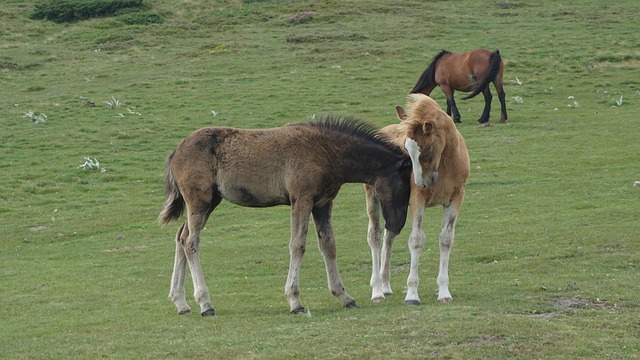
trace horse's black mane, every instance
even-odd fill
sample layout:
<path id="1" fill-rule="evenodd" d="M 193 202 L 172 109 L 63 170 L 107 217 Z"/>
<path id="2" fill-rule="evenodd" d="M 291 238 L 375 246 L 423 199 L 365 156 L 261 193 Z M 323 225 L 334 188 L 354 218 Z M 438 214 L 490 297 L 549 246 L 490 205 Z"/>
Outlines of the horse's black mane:
<path id="1" fill-rule="evenodd" d="M 443 55 L 451 53 L 451 51 L 443 50 L 435 56 L 427 68 L 420 77 L 418 81 L 414 87 L 409 93 L 422 93 L 423 89 L 432 84 L 436 83 L 435 76 L 435 71 L 436 65 L 438 61 Z"/>
<path id="2" fill-rule="evenodd" d="M 376 128 L 356 118 L 350 116 L 330 115 L 322 116 L 307 123 L 291 124 L 294 125 L 306 125 L 322 129 L 326 131 L 336 132 L 381 145 L 394 153 L 398 155 L 404 155 L 403 150 L 398 146 L 385 137 L 381 136 Z"/>

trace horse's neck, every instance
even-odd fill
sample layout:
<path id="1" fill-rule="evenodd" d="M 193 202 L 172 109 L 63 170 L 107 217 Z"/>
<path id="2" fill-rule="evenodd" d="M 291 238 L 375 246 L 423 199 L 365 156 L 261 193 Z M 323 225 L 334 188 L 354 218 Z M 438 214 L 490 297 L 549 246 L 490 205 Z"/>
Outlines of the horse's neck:
<path id="1" fill-rule="evenodd" d="M 447 155 L 457 153 L 460 151 L 460 147 L 463 146 L 464 141 L 461 134 L 456 130 L 454 133 L 450 134 L 450 135 L 447 140 L 447 144 L 444 150 L 444 152 L 448 154 L 444 154 L 442 155 Z"/>
<path id="2" fill-rule="evenodd" d="M 343 159 L 351 159 L 343 162 L 343 167 L 342 172 L 347 183 L 373 183 L 377 177 L 386 176 L 392 171 L 395 171 L 394 167 L 402 160 L 402 158 L 386 149 L 376 148 L 377 147 L 370 148 L 368 147 L 363 149 L 359 149 L 348 154 Z M 356 155 L 363 154 L 360 156 Z"/>

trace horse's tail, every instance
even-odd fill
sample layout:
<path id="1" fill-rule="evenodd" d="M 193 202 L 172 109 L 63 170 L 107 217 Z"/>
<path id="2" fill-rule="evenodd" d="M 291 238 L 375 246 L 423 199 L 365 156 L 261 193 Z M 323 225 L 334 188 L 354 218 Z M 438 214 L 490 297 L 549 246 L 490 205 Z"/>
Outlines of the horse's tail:
<path id="1" fill-rule="evenodd" d="M 451 52 L 443 50 L 434 57 L 432 61 L 426 69 L 422 74 L 416 84 L 410 92 L 411 93 L 421 93 L 424 88 L 436 83 L 435 76 L 435 71 L 436 65 L 439 59 L 444 55 Z"/>
<path id="2" fill-rule="evenodd" d="M 472 98 L 482 92 L 489 84 L 495 80 L 500 70 L 502 61 L 500 55 L 499 50 L 497 50 L 489 56 L 489 64 L 490 68 L 488 73 L 483 80 L 473 92 L 466 96 L 461 99 L 464 100 Z"/>
<path id="3" fill-rule="evenodd" d="M 184 209 L 184 199 L 175 181 L 171 168 L 171 161 L 174 155 L 175 151 L 170 154 L 165 163 L 165 173 L 164 177 L 165 189 L 165 206 L 158 218 L 158 222 L 161 224 L 167 224 L 173 220 L 179 219 Z"/>

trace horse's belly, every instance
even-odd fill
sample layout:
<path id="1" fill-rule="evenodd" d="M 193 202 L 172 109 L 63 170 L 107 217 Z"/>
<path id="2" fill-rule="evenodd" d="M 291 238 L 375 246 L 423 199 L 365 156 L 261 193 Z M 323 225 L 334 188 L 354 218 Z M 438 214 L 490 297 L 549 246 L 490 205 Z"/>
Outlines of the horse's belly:
<path id="1" fill-rule="evenodd" d="M 219 192 L 223 198 L 237 205 L 249 207 L 267 207 L 279 205 L 289 205 L 289 199 L 286 195 L 263 188 L 254 188 L 240 184 L 235 184 L 228 187 L 220 187 Z"/>

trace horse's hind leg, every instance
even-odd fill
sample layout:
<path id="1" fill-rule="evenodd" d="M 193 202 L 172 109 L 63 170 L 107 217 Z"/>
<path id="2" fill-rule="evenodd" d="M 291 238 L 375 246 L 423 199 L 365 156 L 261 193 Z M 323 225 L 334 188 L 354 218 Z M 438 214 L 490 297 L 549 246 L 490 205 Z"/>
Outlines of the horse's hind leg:
<path id="1" fill-rule="evenodd" d="M 174 265 L 169 298 L 176 306 L 178 314 L 182 315 L 192 312 L 186 301 L 184 283 L 187 262 L 185 253 L 182 244 L 186 238 L 188 231 L 184 222 L 177 232 L 176 237 L 176 247 Z"/>
<path id="2" fill-rule="evenodd" d="M 204 221 L 195 218 L 197 216 L 189 216 L 188 227 L 189 225 L 189 235 L 183 247 L 187 258 L 191 273 L 194 289 L 194 297 L 200 306 L 202 316 L 212 316 L 216 314 L 211 303 L 209 291 L 206 285 L 199 258 L 200 231 L 204 225 Z"/>
<path id="3" fill-rule="evenodd" d="M 481 116 L 478 120 L 477 122 L 481 124 L 485 124 L 485 123 L 489 122 L 490 116 L 491 105 L 492 99 L 492 95 L 488 86 L 482 91 L 485 101 L 483 112 Z"/>
<path id="4" fill-rule="evenodd" d="M 220 196 L 209 197 L 209 201 L 197 201 L 187 202 L 187 221 L 188 233 L 182 245 L 191 273 L 194 289 L 194 297 L 200 306 L 200 312 L 202 316 L 211 316 L 215 315 L 215 311 L 211 303 L 209 291 L 206 285 L 199 257 L 200 232 L 206 223 L 208 217 L 221 200 Z"/>
<path id="5" fill-rule="evenodd" d="M 316 229 L 319 247 L 324 259 L 326 269 L 328 285 L 330 292 L 347 308 L 356 307 L 356 302 L 346 291 L 338 270 L 336 258 L 336 244 L 331 222 L 331 216 L 332 202 L 322 207 L 315 207 L 312 209 L 314 222 Z"/>
<path id="6" fill-rule="evenodd" d="M 299 277 L 302 258 L 306 250 L 306 243 L 310 212 L 311 214 L 312 203 L 311 199 L 298 198 L 292 201 L 291 210 L 291 237 L 289 246 L 290 256 L 290 261 L 287 279 L 284 290 L 285 294 L 290 306 L 290 312 L 294 314 L 302 313 L 306 311 L 300 299 L 299 290 Z"/>
<path id="7" fill-rule="evenodd" d="M 455 226 L 459 209 L 459 204 L 452 204 L 444 208 L 443 211 L 442 227 L 439 238 L 440 258 L 440 263 L 439 272 L 437 280 L 438 288 L 438 302 L 447 303 L 453 300 L 448 288 L 449 283 L 448 272 L 448 266 L 450 253 L 454 242 Z"/>
<path id="8" fill-rule="evenodd" d="M 493 83 L 495 85 L 498 96 L 501 106 L 501 113 L 500 122 L 503 123 L 507 123 L 508 121 L 508 117 L 506 107 L 506 101 L 505 97 L 506 97 L 503 87 L 502 81 L 497 81 Z"/>

